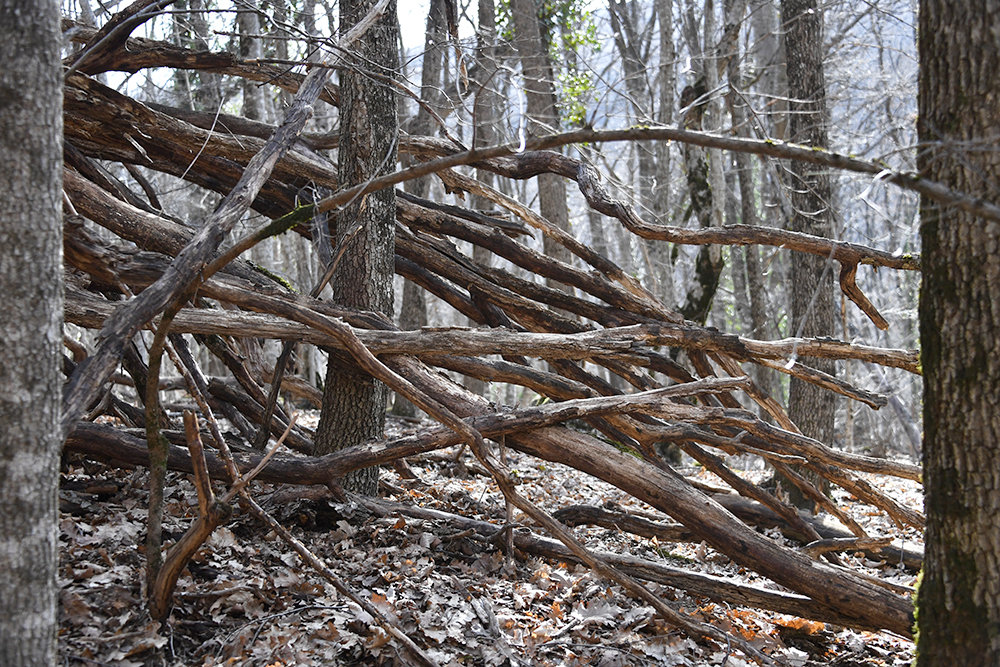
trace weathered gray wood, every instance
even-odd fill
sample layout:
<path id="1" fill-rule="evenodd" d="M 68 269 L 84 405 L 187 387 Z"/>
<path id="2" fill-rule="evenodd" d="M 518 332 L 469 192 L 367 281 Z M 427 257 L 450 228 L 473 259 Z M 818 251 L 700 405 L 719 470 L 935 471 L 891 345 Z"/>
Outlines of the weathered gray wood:
<path id="1" fill-rule="evenodd" d="M 90 357 L 78 366 L 65 392 L 62 427 L 66 432 L 98 392 L 117 362 L 122 346 L 156 314 L 190 287 L 200 271 L 210 260 L 227 234 L 246 211 L 269 176 L 274 165 L 287 150 L 311 114 L 311 104 L 319 94 L 328 75 L 327 70 L 319 69 L 310 75 L 283 122 L 267 145 L 251 160 L 239 182 L 162 276 L 103 326 L 102 342 Z"/>

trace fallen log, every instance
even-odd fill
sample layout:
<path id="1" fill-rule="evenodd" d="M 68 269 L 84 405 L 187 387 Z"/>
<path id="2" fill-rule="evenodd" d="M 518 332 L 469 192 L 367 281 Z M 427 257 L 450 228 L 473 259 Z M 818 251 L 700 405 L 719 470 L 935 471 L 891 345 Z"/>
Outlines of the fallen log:
<path id="1" fill-rule="evenodd" d="M 561 509 L 553 514 L 556 518 L 570 526 L 595 525 L 614 530 L 620 530 L 644 537 L 668 541 L 691 541 L 694 535 L 681 524 L 669 523 L 622 510 L 582 505 L 574 505 Z M 863 554 L 870 560 L 881 560 L 890 565 L 902 564 L 907 570 L 916 573 L 921 569 L 923 560 L 922 551 L 907 547 L 898 538 L 888 545 L 873 549 L 863 545 L 857 546 L 857 539 L 849 532 L 805 511 L 799 511 L 800 518 L 825 540 L 842 540 L 858 547 L 853 549 Z M 804 543 L 809 541 L 809 536 L 770 509 L 758 502 L 730 493 L 711 493 L 713 499 L 746 523 L 761 528 L 777 528 L 787 537 Z"/>
<path id="2" fill-rule="evenodd" d="M 608 482 L 671 516 L 729 558 L 766 576 L 867 627 L 880 627 L 905 635 L 912 626 L 912 606 L 909 600 L 875 589 L 867 582 L 814 561 L 781 546 L 753 531 L 708 496 L 694 488 L 675 472 L 658 468 L 625 453 L 598 439 L 563 428 L 548 427 L 506 437 L 506 445 L 545 460 L 563 463 Z M 489 408 L 485 401 L 424 368 L 416 359 L 394 356 L 387 363 L 423 391 L 432 395 L 460 416 L 481 414 Z"/>
<path id="3" fill-rule="evenodd" d="M 777 591 L 749 584 L 743 584 L 720 577 L 689 571 L 640 558 L 597 550 L 593 552 L 609 563 L 636 578 L 669 586 L 695 596 L 735 605 L 742 605 L 840 625 L 856 624 L 856 619 L 843 616 L 821 606 L 805 596 Z M 491 539 L 501 530 L 501 526 L 439 510 L 391 502 L 380 499 L 351 496 L 354 501 L 380 516 L 405 516 L 427 521 L 446 522 L 459 529 L 473 531 L 482 538 Z M 562 543 L 519 528 L 514 531 L 514 546 L 524 553 L 561 561 L 580 562 Z"/>

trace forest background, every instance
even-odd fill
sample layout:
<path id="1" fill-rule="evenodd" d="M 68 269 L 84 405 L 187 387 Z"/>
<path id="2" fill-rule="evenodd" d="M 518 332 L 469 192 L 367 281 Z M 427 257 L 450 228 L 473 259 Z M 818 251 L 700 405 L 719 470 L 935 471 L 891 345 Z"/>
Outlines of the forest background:
<path id="1" fill-rule="evenodd" d="M 411 6 L 398 23 L 392 3 L 357 3 L 254 6 L 139 1 L 112 16 L 113 7 L 64 6 L 65 65 L 67 322 L 102 333 L 98 338 L 69 329 L 65 428 L 68 450 L 126 463 L 151 460 L 146 587 L 153 618 L 166 618 L 176 578 L 196 549 L 229 514 L 216 506 L 206 475 L 230 477 L 226 497 L 268 522 L 239 479 L 261 456 L 231 452 L 212 415 L 224 413 L 236 442 L 262 451 L 269 433 L 318 459 L 274 458 L 254 472 L 267 481 L 326 482 L 334 492 L 375 493 L 378 475 L 358 462 L 395 462 L 408 453 L 464 441 L 499 487 L 511 522 L 515 506 L 557 538 L 582 562 L 624 587 L 695 637 L 720 637 L 710 626 L 693 622 L 584 548 L 542 509 L 518 494 L 502 459 L 508 433 L 515 447 L 596 475 L 666 512 L 722 553 L 814 601 L 810 614 L 848 625 L 908 632 L 911 612 L 900 590 L 834 571 L 762 538 L 700 494 L 720 492 L 677 476 L 668 463 L 698 462 L 741 495 L 771 510 L 816 549 L 820 536 L 804 510 L 825 510 L 853 533 L 839 548 L 878 549 L 889 543 L 871 536 L 829 496 L 832 483 L 903 525 L 922 529 L 925 519 L 850 471 L 920 479 L 915 461 L 921 453 L 916 309 L 919 207 L 933 201 L 991 218 L 992 206 L 916 172 L 916 6 L 908 3 L 714 2 L 461 4 L 432 0 L 420 45 Z M 199 474 L 200 519 L 162 557 L 163 477 L 168 465 Z M 431 431 L 379 445 L 388 387 L 395 415 L 415 415 L 414 403 L 456 435 Z M 161 405 L 183 384 L 210 429 L 181 432 Z M 299 401 L 323 407 L 316 431 L 294 425 L 289 413 Z M 429 660 L 385 615 L 353 596 L 408 651 Z M 740 475 L 760 467 L 757 456 L 778 470 L 772 483 L 757 484 Z M 749 658 L 769 660 L 753 646 L 730 637 Z M 568 431 L 549 428 L 572 418 L 585 422 Z M 218 455 L 200 453 L 200 437 L 209 438 Z M 500 442 L 500 458 L 485 445 L 482 434 Z M 133 337 L 159 312 L 154 332 Z M 339 71 L 339 87 L 325 83 L 331 68 Z"/>

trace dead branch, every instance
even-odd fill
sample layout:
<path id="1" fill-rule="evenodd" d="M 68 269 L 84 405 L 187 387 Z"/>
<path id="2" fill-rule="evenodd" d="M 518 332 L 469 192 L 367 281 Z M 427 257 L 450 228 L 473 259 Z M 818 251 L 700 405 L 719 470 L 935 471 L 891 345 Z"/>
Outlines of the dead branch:
<path id="1" fill-rule="evenodd" d="M 364 190 L 340 190 L 317 206 L 297 207 L 297 192 L 310 183 L 337 190 L 336 170 L 326 159 L 301 145 L 269 160 L 267 178 L 253 160 L 272 128 L 222 117 L 223 133 L 205 116 L 141 104 L 76 73 L 66 81 L 67 194 L 71 212 L 66 224 L 67 258 L 81 287 L 69 290 L 67 320 L 104 330 L 107 339 L 75 375 L 71 393 L 77 403 L 103 383 L 98 366 L 119 355 L 114 349 L 151 321 L 166 332 L 195 332 L 226 364 L 240 385 L 221 377 L 191 390 L 210 416 L 205 389 L 235 417 L 270 428 L 262 382 L 218 336 L 256 336 L 320 344 L 413 401 L 443 425 L 407 438 L 366 444 L 324 458 L 232 456 L 216 426 L 209 437 L 221 450 L 203 454 L 209 474 L 231 480 L 257 465 L 261 480 L 331 484 L 346 471 L 464 442 L 498 483 L 510 507 L 516 505 L 563 543 L 544 547 L 585 563 L 656 607 L 662 616 L 696 634 L 726 638 L 677 614 L 631 577 L 644 568 L 585 548 L 544 510 L 525 500 L 483 438 L 501 438 L 508 446 L 594 474 L 674 517 L 687 533 L 809 599 L 800 608 L 854 626 L 908 630 L 909 601 L 858 576 L 810 560 L 753 532 L 724 508 L 740 498 L 712 500 L 657 459 L 653 444 L 659 439 L 676 441 L 741 494 L 760 501 L 784 528 L 811 542 L 824 535 L 814 523 L 734 473 L 714 451 L 760 455 L 780 467 L 791 461 L 807 466 L 903 523 L 919 525 L 923 519 L 846 471 L 857 470 L 919 479 L 918 468 L 838 452 L 798 434 L 780 405 L 742 377 L 745 362 L 775 368 L 876 406 L 883 398 L 801 365 L 802 356 L 862 360 L 919 372 L 917 354 L 824 340 L 758 341 L 690 325 L 648 293 L 633 277 L 507 196 L 448 169 L 466 163 L 518 179 L 549 171 L 577 181 L 593 209 L 615 217 L 637 235 L 683 243 L 766 244 L 832 257 L 842 266 L 841 287 L 878 325 L 880 316 L 854 282 L 858 264 L 918 270 L 919 259 L 777 230 L 727 228 L 702 235 L 643 222 L 629 204 L 609 198 L 590 166 L 540 149 L 515 154 L 508 146 L 464 153 L 425 137 L 408 140 L 413 153 L 430 160 L 365 185 L 372 190 L 428 173 L 439 173 L 448 186 L 486 197 L 521 221 L 513 223 L 411 197 L 398 199 L 396 271 L 440 297 L 485 328 L 399 332 L 381 315 L 348 311 L 288 291 L 234 256 L 265 235 L 293 228 L 303 235 L 315 210 L 327 210 Z M 157 211 L 159 199 L 148 181 L 134 194 L 96 160 L 144 165 L 221 193 L 244 188 L 240 204 L 217 214 L 210 239 Z M 470 376 L 519 384 L 560 402 L 502 414 L 443 377 L 436 368 L 453 369 Z M 111 49 L 92 62 L 139 68 L 154 62 L 175 62 L 251 78 L 250 63 L 212 61 L 213 56 L 129 40 L 133 53 Z M 66 448 L 145 466 L 149 449 L 127 432 L 91 424 L 76 424 Z M 252 207 L 276 220 L 225 255 L 214 254 L 229 214 Z M 469 242 L 528 271 L 572 287 L 564 292 L 472 261 L 457 242 Z M 589 268 L 547 258 L 519 241 L 527 225 L 560 242 Z M 761 142 L 738 141 L 724 147 L 825 164 L 843 157 L 784 144 L 771 153 Z M 138 253 L 95 241 L 76 223 L 78 213 L 144 249 Z M 581 418 L 607 437 L 646 456 L 638 459 L 591 436 L 554 425 Z M 728 138 L 655 128 L 647 135 L 722 147 Z M 641 136 L 636 131 L 549 136 L 532 145 L 541 149 L 582 135 L 620 141 Z M 200 287 L 190 306 L 156 319 L 190 284 Z M 741 409 L 738 394 L 751 398 L 773 417 L 780 429 Z M 191 455 L 181 447 L 168 446 L 165 460 L 170 467 L 192 468 Z M 849 515 L 820 495 L 816 499 L 855 533 L 864 534 Z M 679 365 L 662 348 L 687 349 L 692 367 Z M 156 373 L 133 369 L 153 389 L 145 404 L 155 406 Z M 937 191 L 940 199 L 963 205 L 960 193 Z M 614 375 L 639 391 L 622 396 Z M 548 370 L 531 369 L 528 358 L 546 359 Z M 764 600 L 730 589 L 731 600 Z M 142 293 L 123 307 L 109 299 Z M 247 189 L 240 176 L 257 176 L 257 184 Z M 602 366 L 613 374 L 610 382 L 590 364 Z M 299 432 L 297 445 L 309 447 L 309 435 Z M 857 161 L 852 168 L 870 174 L 868 163 Z M 890 174 L 888 180 L 906 184 L 906 175 Z M 221 270 L 207 282 L 202 269 Z M 671 574 L 678 586 L 698 589 Z M 802 479 L 805 492 L 819 494 Z"/>
<path id="2" fill-rule="evenodd" d="M 165 621 L 170 611 L 172 594 L 179 576 L 190 560 L 217 527 L 227 522 L 232 515 L 232 508 L 224 502 L 217 500 L 213 492 L 198 428 L 197 418 L 191 411 L 185 411 L 184 420 L 198 497 L 198 517 L 181 538 L 168 552 L 149 591 L 150 615 L 158 621 Z"/>
<path id="3" fill-rule="evenodd" d="M 286 119 L 270 142 L 251 160 L 238 184 L 161 278 L 132 301 L 131 305 L 105 324 L 102 331 L 104 338 L 96 351 L 77 369 L 65 393 L 62 428 L 67 432 L 87 403 L 91 400 L 112 370 L 122 346 L 147 322 L 180 294 L 186 291 L 200 269 L 216 250 L 226 234 L 246 210 L 268 177 L 275 162 L 286 152 L 311 113 L 311 106 L 325 81 L 326 70 L 315 70 L 286 115 Z"/>
<path id="4" fill-rule="evenodd" d="M 123 48 L 108 53 L 102 60 L 91 60 L 83 70 L 90 75 L 105 71 L 137 72 L 142 69 L 158 67 L 212 72 L 235 76 L 272 85 L 291 93 L 297 93 L 306 75 L 290 72 L 288 68 L 251 62 L 243 62 L 233 54 L 226 52 L 195 51 L 162 41 L 130 37 L 124 43 Z M 93 40 L 97 31 L 89 26 L 64 18 L 62 22 L 63 33 L 69 32 L 70 40 L 79 43 L 87 43 Z M 221 119 L 219 128 L 265 139 L 274 131 L 273 125 L 259 132 L 248 131 L 248 126 L 236 122 L 230 117 Z M 326 83 L 319 99 L 335 106 L 339 104 L 339 91 L 336 85 Z"/>
<path id="5" fill-rule="evenodd" d="M 609 357 L 648 367 L 647 348 L 662 346 L 732 352 L 741 345 L 740 357 L 771 367 L 779 366 L 769 361 L 792 351 L 801 356 L 861 360 L 896 367 L 908 366 L 915 353 L 818 339 L 767 342 L 751 340 L 696 328 L 665 325 L 630 325 L 622 327 L 586 331 L 570 334 L 551 334 L 492 329 L 487 330 L 458 327 L 412 331 L 387 331 L 355 330 L 356 335 L 376 355 L 405 353 L 420 357 L 448 354 L 475 356 L 493 354 L 508 354 L 549 359 L 587 359 Z M 268 315 L 229 310 L 184 309 L 171 322 L 171 332 L 273 338 L 330 347 L 342 347 L 336 339 L 306 326 Z M 67 296 L 66 320 L 88 328 L 99 328 L 117 308 L 111 303 L 73 290 Z M 882 404 L 877 395 L 851 391 L 865 402 Z"/>
<path id="6" fill-rule="evenodd" d="M 662 584 L 686 591 L 690 594 L 722 602 L 740 604 L 822 621 L 848 625 L 852 620 L 825 609 L 805 596 L 783 593 L 756 586 L 741 584 L 718 577 L 684 570 L 638 558 L 599 551 L 598 555 L 623 571 L 639 579 Z M 439 510 L 369 498 L 352 496 L 353 500 L 381 516 L 405 516 L 427 521 L 442 522 L 485 538 L 493 537 L 500 528 L 494 524 Z M 521 529 L 513 531 L 515 547 L 522 552 L 562 561 L 580 561 L 572 553 L 558 542 Z M 661 527 L 651 531 L 663 535 L 660 539 L 668 539 L 673 531 Z M 607 527 L 615 529 L 621 519 L 615 517 Z M 568 517 L 566 510 L 560 510 L 559 517 Z M 634 517 L 627 521 L 630 525 L 638 519 Z"/>

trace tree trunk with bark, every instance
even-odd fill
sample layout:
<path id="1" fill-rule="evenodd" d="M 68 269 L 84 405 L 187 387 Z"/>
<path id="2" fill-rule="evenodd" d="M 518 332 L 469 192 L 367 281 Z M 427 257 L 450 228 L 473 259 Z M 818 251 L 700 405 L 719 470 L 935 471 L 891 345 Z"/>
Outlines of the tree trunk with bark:
<path id="1" fill-rule="evenodd" d="M 782 0 L 781 13 L 785 29 L 786 65 L 790 103 L 789 128 L 791 142 L 824 148 L 828 147 L 825 83 L 823 64 L 822 14 L 816 0 Z M 790 284 L 790 336 L 824 335 L 835 330 L 834 267 L 827 258 L 797 254 L 791 257 Z M 791 230 L 827 237 L 832 235 L 831 182 L 828 170 L 799 162 L 792 162 L 789 167 L 789 187 L 794 211 L 788 225 Z M 789 391 L 789 416 L 804 434 L 827 444 L 833 440 L 836 400 L 833 395 L 792 378 Z M 797 487 L 778 477 L 795 505 L 807 507 L 813 504 L 803 497 Z M 835 373 L 835 363 L 818 359 L 815 368 L 831 375 Z"/>
<path id="2" fill-rule="evenodd" d="M 4 315 L 0 318 L 0 533 L 0 665 L 52 665 L 56 663 L 57 599 L 57 494 L 59 457 L 63 439 L 60 426 L 62 322 L 62 69 L 60 63 L 59 3 L 53 1 L 1 0 L 0 7 L 0 143 L 6 164 L 0 171 L 0 287 L 5 297 Z"/>
<path id="3" fill-rule="evenodd" d="M 442 68 L 446 59 L 447 37 L 447 21 L 445 0 L 430 0 L 425 31 L 424 55 L 421 61 L 421 101 L 416 114 L 407 124 L 408 133 L 419 136 L 435 134 L 435 120 L 430 111 L 440 112 L 445 97 L 442 85 Z M 420 329 L 428 324 L 427 306 L 423 289 L 411 281 L 404 281 L 399 314 L 399 327 L 405 330 Z M 430 176 L 405 182 L 404 190 L 425 199 L 430 192 L 431 180 Z M 403 397 L 396 394 L 393 404 L 392 413 L 413 418 L 417 413 L 415 406 Z M 410 161 L 404 158 L 403 165 L 409 165 Z"/>
<path id="4" fill-rule="evenodd" d="M 515 28 L 516 37 L 514 45 L 519 55 L 522 69 L 527 117 L 524 121 L 527 136 L 540 136 L 558 132 L 560 126 L 554 82 L 553 68 L 539 24 L 540 20 L 534 0 L 512 0 L 511 7 Z M 545 173 L 537 176 L 539 208 L 541 215 L 560 229 L 569 231 L 569 222 L 566 187 L 562 178 L 556 174 Z M 570 261 L 570 252 L 547 236 L 543 240 L 545 254 L 563 261 Z"/>
<path id="5" fill-rule="evenodd" d="M 923 199 L 921 203 L 921 234 L 924 264 L 920 301 L 920 331 L 925 385 L 923 458 L 927 523 L 925 565 L 917 599 L 918 665 L 1000 665 L 1000 539 L 997 519 L 1000 508 L 1000 315 L 996 302 L 1000 285 L 1000 228 L 973 215 Z M 972 3 L 927 0 L 921 4 L 920 21 L 919 140 L 924 149 L 918 152 L 920 174 L 996 202 L 1000 192 L 1000 161 L 995 138 L 1000 116 L 1000 54 L 995 45 L 1000 25 L 1000 2 L 994 0 Z"/>
<path id="6" fill-rule="evenodd" d="M 339 249 L 346 249 L 331 283 L 335 302 L 342 305 L 391 315 L 393 307 L 394 237 L 396 198 L 391 187 L 358 198 L 343 208 L 336 217 L 336 236 Z M 338 177 L 341 184 L 357 184 L 395 170 L 398 138 L 398 121 L 395 98 L 391 88 L 351 69 L 345 69 L 341 78 L 341 116 Z M 332 353 L 328 363 L 322 412 L 316 435 L 316 453 L 326 453 L 382 436 L 388 388 L 356 367 L 348 358 Z M 363 69 L 376 68 L 381 75 L 394 76 L 398 66 L 396 5 L 392 1 L 387 10 L 360 40 L 353 64 Z M 378 469 L 374 467 L 352 473 L 344 479 L 344 487 L 370 496 L 377 491 Z M 341 2 L 342 31 L 352 26 L 369 11 L 374 2 L 350 0 Z"/>

